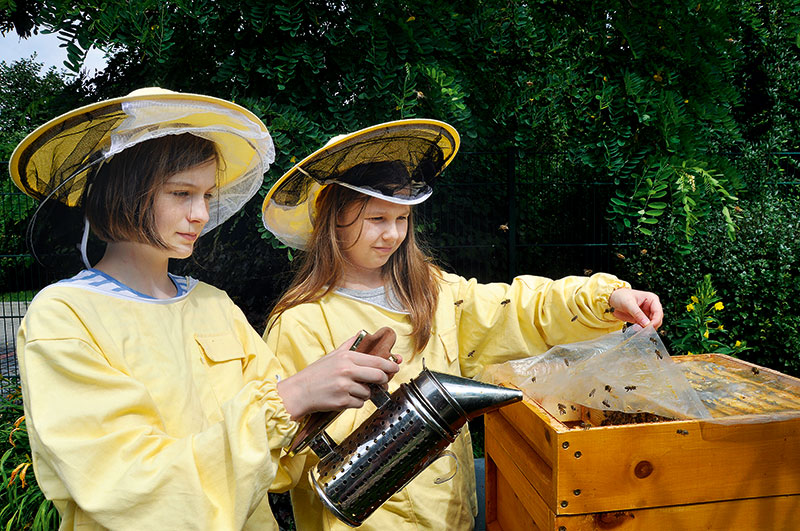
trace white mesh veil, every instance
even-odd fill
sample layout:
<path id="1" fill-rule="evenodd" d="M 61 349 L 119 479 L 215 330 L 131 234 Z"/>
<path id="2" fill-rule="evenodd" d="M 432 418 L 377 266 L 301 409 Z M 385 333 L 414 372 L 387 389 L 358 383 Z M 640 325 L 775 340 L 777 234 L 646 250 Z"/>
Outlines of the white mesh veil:
<path id="1" fill-rule="evenodd" d="M 188 100 L 177 101 L 138 100 L 123 103 L 122 107 L 127 117 L 110 135 L 110 145 L 104 153 L 104 159 L 143 141 L 171 134 L 191 133 L 214 142 L 223 158 L 218 179 L 218 190 L 209 205 L 210 218 L 203 231 L 203 235 L 225 221 L 238 211 L 259 189 L 263 181 L 263 176 L 275 158 L 275 152 L 271 137 L 263 126 L 246 118 L 239 112 L 211 103 Z"/>
<path id="2" fill-rule="evenodd" d="M 244 108 L 224 100 L 205 96 L 176 93 L 160 89 L 142 89 L 126 97 L 91 105 L 64 115 L 44 125 L 20 143 L 12 156 L 10 170 L 16 185 L 27 194 L 42 200 L 51 198 L 71 206 L 80 205 L 90 169 L 125 149 L 147 140 L 168 135 L 190 133 L 215 142 L 221 157 L 218 192 L 210 203 L 210 219 L 203 232 L 207 232 L 226 220 L 241 208 L 258 190 L 263 180 L 263 175 L 274 160 L 275 152 L 271 137 L 261 121 Z"/>

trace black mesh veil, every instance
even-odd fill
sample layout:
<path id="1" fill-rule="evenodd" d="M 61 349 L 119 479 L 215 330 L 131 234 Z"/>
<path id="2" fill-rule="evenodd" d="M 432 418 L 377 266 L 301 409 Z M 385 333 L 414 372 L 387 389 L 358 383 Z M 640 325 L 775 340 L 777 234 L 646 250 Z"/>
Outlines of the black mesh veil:
<path id="1" fill-rule="evenodd" d="M 264 224 L 282 243 L 302 250 L 313 227 L 316 198 L 323 187 L 335 183 L 390 202 L 416 204 L 430 196 L 436 180 L 458 150 L 460 140 L 456 131 L 446 123 L 424 119 L 411 119 L 386 123 L 334 138 L 325 146 L 304 159 L 283 176 L 266 195 L 262 210 Z"/>
<path id="2" fill-rule="evenodd" d="M 443 138 L 442 133 L 425 137 L 415 136 L 412 130 L 405 134 L 401 131 L 393 134 L 388 138 L 377 135 L 325 150 L 312 160 L 298 166 L 298 171 L 319 184 L 346 183 L 357 187 L 376 188 L 383 195 L 392 196 L 400 194 L 413 198 L 430 190 L 444 166 Z M 286 179 L 272 197 L 277 203 L 285 205 L 296 205 L 308 199 L 308 189 L 311 184 L 308 179 Z M 381 184 L 391 186 L 382 190 Z"/>
<path id="3" fill-rule="evenodd" d="M 39 200 L 49 197 L 70 206 L 78 205 L 85 187 L 88 168 L 102 159 L 102 154 L 108 143 L 109 133 L 127 117 L 118 103 L 96 109 L 71 117 L 46 131 L 23 149 L 19 157 L 19 167 L 26 170 L 19 175 L 21 189 L 27 194 Z"/>

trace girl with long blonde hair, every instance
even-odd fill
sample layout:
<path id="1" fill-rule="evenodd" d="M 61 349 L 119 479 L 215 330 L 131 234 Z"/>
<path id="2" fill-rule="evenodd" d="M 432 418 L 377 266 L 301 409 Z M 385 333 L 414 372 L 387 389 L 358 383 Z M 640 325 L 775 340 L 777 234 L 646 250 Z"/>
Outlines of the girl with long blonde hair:
<path id="1" fill-rule="evenodd" d="M 432 120 L 413 119 L 382 124 L 336 138 L 292 168 L 269 190 L 262 209 L 265 226 L 285 244 L 303 251 L 295 278 L 271 312 L 264 336 L 290 374 L 314 363 L 318 353 L 341 341 L 354 326 L 372 332 L 388 325 L 398 334 L 393 351 L 403 356 L 403 363 L 389 390 L 417 376 L 424 366 L 432 370 L 471 378 L 487 365 L 539 354 L 556 344 L 585 340 L 619 329 L 625 321 L 659 326 L 663 316 L 657 295 L 630 289 L 628 284 L 608 274 L 556 279 L 520 275 L 510 284 L 483 284 L 440 270 L 418 244 L 414 229 L 413 206 L 430 197 L 437 179 L 459 148 L 459 135 L 449 124 Z M 477 511 L 474 469 L 469 431 L 465 430 L 450 447 L 458 460 L 438 459 L 366 519 L 359 528 L 378 531 L 472 529 Z M 317 462 L 314 453 L 304 452 L 291 473 L 272 485 L 273 490 L 290 489 L 298 530 L 349 530 L 327 510 L 316 495 L 307 471 Z M 368 402 L 363 408 L 344 411 L 325 431 L 339 442 L 371 415 L 375 407 Z"/>

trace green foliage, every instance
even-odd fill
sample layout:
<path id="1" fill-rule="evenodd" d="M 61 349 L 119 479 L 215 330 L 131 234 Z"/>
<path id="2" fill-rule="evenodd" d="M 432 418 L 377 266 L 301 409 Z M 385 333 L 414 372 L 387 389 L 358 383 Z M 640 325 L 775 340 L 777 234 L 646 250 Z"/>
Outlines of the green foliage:
<path id="1" fill-rule="evenodd" d="M 634 189 L 627 198 L 619 188 L 610 200 L 609 218 L 626 229 L 631 228 L 648 236 L 653 235 L 652 226 L 656 224 L 665 212 L 669 212 L 670 204 L 665 201 L 672 192 L 672 231 L 669 241 L 680 253 L 687 254 L 692 251 L 695 236 L 705 234 L 708 220 L 712 215 L 712 209 L 719 206 L 726 228 L 726 232 L 731 240 L 735 239 L 736 227 L 730 206 L 739 199 L 728 192 L 726 180 L 716 171 L 706 169 L 707 163 L 690 160 L 671 162 L 666 160 L 655 166 L 646 168 L 642 176 L 633 175 Z"/>
<path id="2" fill-rule="evenodd" d="M 25 237 L 29 219 L 36 206 L 36 201 L 18 193 L 19 191 L 8 176 L 7 163 L 15 147 L 29 133 L 42 124 L 56 116 L 81 105 L 87 96 L 89 89 L 83 76 L 70 77 L 52 67 L 44 72 L 42 63 L 37 62 L 34 57 L 22 59 L 10 63 L 0 62 L 0 126 L 0 170 L 6 177 L 0 180 L 0 247 L 3 255 L 0 259 L 0 289 L 36 288 L 40 286 L 18 285 L 19 279 L 33 276 L 22 272 L 31 269 L 34 260 L 28 256 L 20 256 L 27 253 Z"/>
<path id="3" fill-rule="evenodd" d="M 0 61 L 0 127 L 0 161 L 8 161 L 14 148 L 23 138 L 37 126 L 54 117 L 54 113 L 64 108 L 62 101 L 69 83 L 54 67 L 42 72 L 43 64 L 35 61 L 35 54 L 32 58 L 18 60 L 8 64 L 4 61 Z M 3 179 L 2 191 L 7 191 L 9 183 L 8 179 Z"/>
<path id="4" fill-rule="evenodd" d="M 686 312 L 682 317 L 676 320 L 674 326 L 679 335 L 673 343 L 675 350 L 672 354 L 715 353 L 737 355 L 747 348 L 745 344 L 738 340 L 731 339 L 728 329 L 726 330 L 721 318 L 721 314 L 725 308 L 724 303 L 713 287 L 710 274 L 706 274 L 696 287 L 694 293 L 687 299 Z"/>
<path id="5" fill-rule="evenodd" d="M 697 347 L 681 346 L 689 342 L 686 304 L 690 286 L 701 281 L 706 274 L 713 274 L 716 297 L 725 302 L 725 336 L 748 346 L 741 357 L 786 373 L 800 376 L 800 308 L 796 303 L 800 298 L 800 241 L 796 236 L 800 230 L 800 196 L 796 185 L 775 185 L 761 196 L 741 199 L 738 237 L 730 242 L 722 220 L 710 225 L 708 233 L 689 255 L 680 254 L 670 243 L 667 228 L 658 228 L 650 238 L 639 237 L 637 252 L 625 251 L 627 257 L 621 264 L 620 275 L 631 280 L 637 288 L 651 290 L 659 294 L 665 307 L 664 341 L 672 352 L 678 353 L 688 350 L 698 353 Z M 698 321 L 696 328 L 702 334 L 705 330 Z"/>
<path id="6" fill-rule="evenodd" d="M 735 6 L 730 2 L 725 10 L 714 4 L 650 3 L 645 11 L 623 1 L 590 6 L 583 2 L 567 2 L 562 18 L 555 21 L 552 13 L 546 13 L 551 28 L 546 75 L 529 79 L 529 124 L 537 126 L 548 119 L 556 149 L 567 149 L 578 171 L 608 178 L 618 186 L 609 206 L 609 219 L 618 230 L 633 228 L 648 236 L 667 210 L 672 214 L 673 243 L 689 253 L 696 235 L 704 233 L 706 218 L 715 214 L 723 216 L 741 185 L 734 175 L 721 175 L 720 145 L 729 149 L 741 140 L 740 126 L 729 115 L 742 99 L 732 84 L 739 50 L 729 40 L 736 27 Z M 702 180 L 705 186 L 691 186 L 694 179 Z"/>
<path id="7" fill-rule="evenodd" d="M 5 530 L 19 530 L 26 529 L 45 531 L 57 529 L 60 518 L 52 502 L 46 500 L 35 480 L 20 391 L 18 383 L 3 379 L 3 394 L 0 398 L 0 450 L 2 454 L 0 460 L 0 522 Z"/>
<path id="8" fill-rule="evenodd" d="M 699 256 L 716 265 L 727 255 L 732 270 L 735 258 L 716 249 L 760 252 L 747 242 L 767 239 L 751 232 L 752 215 L 760 211 L 777 231 L 787 213 L 761 211 L 753 191 L 772 174 L 759 167 L 772 151 L 795 148 L 800 112 L 796 80 L 800 78 L 797 37 L 800 32 L 800 5 L 795 1 L 713 0 L 709 2 L 653 2 L 557 0 L 461 2 L 336 2 L 196 0 L 112 0 L 105 3 L 55 0 L 40 8 L 38 28 L 58 33 L 68 44 L 72 69 L 77 69 L 86 50 L 93 46 L 109 53 L 108 69 L 94 80 L 98 97 L 114 97 L 147 84 L 232 98 L 265 120 L 275 140 L 278 155 L 261 192 L 287 169 L 336 134 L 392 119 L 421 116 L 447 120 L 461 132 L 463 150 L 502 152 L 508 148 L 565 153 L 569 164 L 547 170 L 554 205 L 582 199 L 573 184 L 595 180 L 613 183 L 613 190 L 604 197 L 610 226 L 652 252 L 668 282 L 647 278 L 667 303 L 675 305 L 706 272 Z M 259 227 L 259 200 L 254 200 L 242 214 L 220 231 L 207 258 L 215 260 L 216 279 L 237 291 L 275 271 L 284 272 L 286 253 L 245 253 L 253 233 L 265 237 L 275 249 L 283 247 Z M 455 188 L 441 208 L 459 208 L 464 220 L 495 215 L 503 207 L 497 165 L 471 168 L 483 174 L 486 187 Z M 751 321 L 730 323 L 754 350 L 748 355 L 763 356 L 755 320 L 796 338 L 791 312 L 754 318 L 750 310 L 740 310 L 736 293 L 726 277 L 714 276 L 716 287 L 734 311 L 744 311 Z M 536 210 L 520 207 L 519 242 L 542 242 L 544 225 L 560 222 L 556 206 Z M 466 240 L 446 227 L 428 225 L 422 228 L 442 236 L 447 259 Z M 794 291 L 787 279 L 768 287 L 757 277 L 742 273 L 769 294 L 778 286 Z M 536 266 L 560 263 L 553 250 L 529 260 Z M 775 170 L 796 171 L 796 160 L 769 160 Z M 537 191 L 520 188 L 521 205 L 535 204 Z M 519 183 L 529 182 L 537 169 L 532 166 L 520 169 Z M 266 300 L 250 292 L 240 295 L 262 309 Z M 782 348 L 770 353 L 780 365 L 791 365 Z M 484 238 L 490 246 L 506 239 L 500 231 Z M 515 219 L 492 219 L 493 226 L 514 225 Z M 779 311 L 778 294 L 767 305 Z M 769 298 L 752 288 L 753 300 Z M 492 256 L 490 261 L 500 264 L 506 257 Z"/>
<path id="9" fill-rule="evenodd" d="M 175 1 L 136 0 L 103 2 L 47 2 L 39 22 L 67 41 L 71 67 L 76 71 L 86 50 L 94 45 L 111 53 L 110 75 L 101 86 L 113 96 L 130 89 L 132 81 L 235 98 L 257 108 L 276 137 L 277 152 L 287 154 L 275 164 L 270 180 L 289 168 L 288 159 L 300 158 L 335 134 L 395 118 L 426 116 L 448 120 L 460 130 L 466 149 L 506 148 L 567 150 L 578 174 L 612 179 L 618 190 L 609 206 L 609 221 L 620 229 L 632 227 L 647 235 L 670 211 L 674 244 L 689 252 L 711 218 L 724 218 L 732 235 L 735 225 L 729 210 L 742 185 L 719 151 L 743 143 L 742 124 L 733 119 L 747 87 L 738 83 L 739 64 L 750 55 L 751 34 L 765 43 L 773 36 L 760 18 L 763 10 L 747 0 L 698 3 L 650 2 L 645 10 L 623 0 L 595 4 L 583 1 L 469 2 L 455 5 L 417 1 L 325 3 L 282 0 L 266 3 L 223 0 Z M 781 12 L 774 16 L 783 23 L 794 15 Z"/>
<path id="10" fill-rule="evenodd" d="M 30 37 L 35 24 L 36 14 L 41 4 L 41 0 L 0 0 L 0 33 L 5 34 L 13 30 L 19 35 L 23 37 Z"/>
<path id="11" fill-rule="evenodd" d="M 0 293 L 0 301 L 5 302 L 12 302 L 25 301 L 30 302 L 35 294 L 33 290 L 24 290 L 22 291 L 14 292 L 10 292 Z"/>

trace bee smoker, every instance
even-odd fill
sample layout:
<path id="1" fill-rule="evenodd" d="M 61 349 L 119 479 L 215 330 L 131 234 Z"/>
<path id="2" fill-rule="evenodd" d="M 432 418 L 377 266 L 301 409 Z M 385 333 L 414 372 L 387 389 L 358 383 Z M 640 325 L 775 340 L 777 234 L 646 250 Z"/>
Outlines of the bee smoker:
<path id="1" fill-rule="evenodd" d="M 378 409 L 341 443 L 336 445 L 323 429 L 309 435 L 311 439 L 301 440 L 301 446 L 310 445 L 321 459 L 311 472 L 312 482 L 324 505 L 340 520 L 353 527 L 358 526 L 382 504 L 406 485 L 430 464 L 443 455 L 455 456 L 444 448 L 453 442 L 464 424 L 486 412 L 523 399 L 521 391 L 474 381 L 469 379 L 423 369 L 417 377 L 402 385 L 391 396 L 379 387 L 373 388 L 371 398 Z"/>

